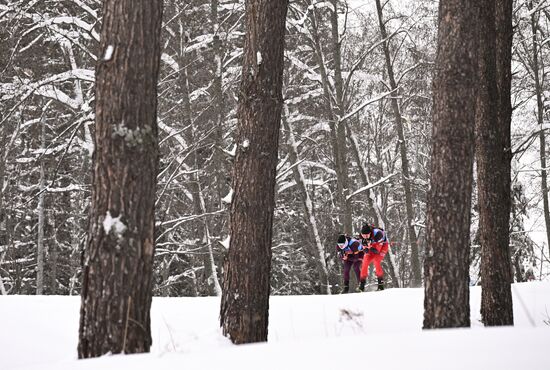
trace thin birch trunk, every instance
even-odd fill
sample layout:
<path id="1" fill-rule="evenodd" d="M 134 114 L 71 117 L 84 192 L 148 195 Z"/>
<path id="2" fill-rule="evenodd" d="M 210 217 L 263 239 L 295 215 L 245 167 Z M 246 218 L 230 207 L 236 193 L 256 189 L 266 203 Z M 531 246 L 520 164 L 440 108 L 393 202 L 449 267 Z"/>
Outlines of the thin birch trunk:
<path id="1" fill-rule="evenodd" d="M 187 146 L 190 147 L 199 141 L 196 135 L 197 130 L 192 115 L 188 74 L 187 72 L 188 58 L 185 51 L 186 40 L 184 34 L 182 34 L 181 47 L 181 54 L 179 60 L 180 70 L 179 83 L 183 98 L 182 108 L 183 112 L 182 119 L 184 127 L 189 127 L 184 132 L 184 136 Z M 207 242 L 206 227 L 204 222 L 198 219 L 193 222 L 192 227 L 195 241 L 200 244 L 204 243 L 205 251 L 201 259 L 205 270 L 207 294 L 212 295 L 218 294 L 219 284 L 210 256 L 211 252 L 211 245 Z M 206 211 L 201 203 L 200 179 L 199 172 L 203 165 L 203 161 L 196 148 L 193 148 L 194 152 L 189 158 L 192 163 L 189 163 L 189 167 L 194 168 L 195 172 L 188 185 L 193 199 L 193 210 L 196 215 L 200 215 Z M 180 29 L 185 30 L 183 23 L 183 17 L 180 20 Z"/>
<path id="2" fill-rule="evenodd" d="M 385 228 L 385 224 L 382 215 L 382 211 L 374 196 L 374 191 L 367 190 L 367 204 L 368 214 L 372 215 L 375 225 Z M 371 181 L 365 168 L 361 163 L 359 152 L 360 154 L 359 146 L 355 137 L 352 132 L 348 128 L 348 135 L 351 141 L 352 145 L 351 147 L 356 161 L 358 163 L 359 171 L 363 186 L 367 186 Z M 395 287 L 400 287 L 401 284 L 398 278 L 399 274 L 396 262 L 390 246 L 389 258 L 383 261 L 389 265 L 389 273 Z"/>
<path id="3" fill-rule="evenodd" d="M 59 248 L 56 242 L 55 238 L 50 244 L 48 250 L 48 270 L 49 290 L 48 294 L 54 295 L 57 294 L 57 278 L 58 272 Z M 53 224 L 54 222 L 53 228 L 55 231 L 55 216 L 49 217 Z M 53 210 L 49 211 L 53 213 Z"/>
<path id="4" fill-rule="evenodd" d="M 346 123 L 341 121 L 345 111 L 343 96 L 342 59 L 341 52 L 341 44 L 338 21 L 338 0 L 331 0 L 333 8 L 331 14 L 332 56 L 334 67 L 334 86 L 336 101 L 335 111 L 333 114 L 336 126 L 336 141 L 339 154 L 336 161 L 338 177 L 337 182 L 338 188 L 339 202 L 343 208 L 343 231 L 349 234 L 353 232 L 351 205 L 348 195 L 350 194 L 349 187 L 350 185 L 348 168 L 346 134 Z"/>
<path id="5" fill-rule="evenodd" d="M 43 153 L 40 163 L 39 196 L 37 209 L 38 213 L 38 225 L 37 248 L 37 268 L 36 291 L 36 295 L 42 295 L 44 290 L 44 266 L 45 254 L 44 239 L 45 215 L 44 202 L 46 182 L 45 179 L 45 159 Z M 41 120 L 41 149 L 45 151 L 46 145 L 46 131 L 45 113 L 44 111 Z"/>
<path id="6" fill-rule="evenodd" d="M 540 71 L 541 65 L 539 58 L 539 43 L 537 34 L 538 30 L 537 19 L 538 12 L 532 12 L 531 17 L 532 42 L 533 46 L 533 68 L 535 87 L 535 92 L 537 100 L 537 122 L 541 128 L 539 134 L 539 153 L 541 165 L 541 187 L 543 202 L 543 210 L 546 229 L 547 243 L 550 256 L 550 208 L 548 196 L 549 195 L 548 182 L 547 162 L 546 159 L 546 144 L 545 131 L 542 126 L 544 122 L 544 104 L 543 99 L 544 79 L 544 72 L 541 77 Z M 533 9 L 533 3 L 531 0 L 528 4 L 529 11 Z"/>
<path id="7" fill-rule="evenodd" d="M 1 274 L 0 275 L 0 293 L 3 295 L 7 295 L 7 291 L 6 291 L 5 287 Z M 6 252 L 5 254 L 5 251 L 2 255 L 2 257 L 0 259 L 0 266 L 4 260 Z"/>
<path id="8" fill-rule="evenodd" d="M 3 207 L 4 187 L 4 181 L 6 161 L 7 161 L 6 155 L 8 151 L 6 149 L 7 144 L 6 124 L 0 125 L 0 236 L 3 228 L 4 221 L 6 223 L 5 225 L 6 235 L 7 233 L 7 220 L 6 213 Z M 7 294 L 2 278 L 1 273 L 0 274 L 0 291 L 3 296 Z M 0 259 L 0 263 L 3 262 L 6 253 L 5 251 Z M 8 245 L 8 238 L 5 234 L 5 244 Z M 3 119 L 0 113 L 0 121 Z M 14 132 L 14 135 L 17 130 L 17 128 Z"/>
<path id="9" fill-rule="evenodd" d="M 394 115 L 399 142 L 401 160 L 402 176 L 402 182 L 405 194 L 408 241 L 411 249 L 411 274 L 410 287 L 418 287 L 422 284 L 421 276 L 422 272 L 421 269 L 417 238 L 414 226 L 415 215 L 414 215 L 409 166 L 406 143 L 402 118 L 398 101 L 398 88 L 394 74 L 387 31 L 383 19 L 383 11 L 380 0 L 376 0 L 378 18 L 381 36 L 384 41 L 382 44 L 384 53 L 390 88 L 392 91 L 391 104 Z"/>
<path id="10" fill-rule="evenodd" d="M 362 186 L 367 186 L 370 182 L 368 174 L 365 168 L 361 162 L 359 145 L 355 136 L 348 126 L 348 136 L 351 142 L 351 151 L 357 164 L 358 164 L 359 172 L 362 183 Z M 382 212 L 379 205 L 378 205 L 374 196 L 374 191 L 367 190 L 367 212 L 372 218 L 375 224 L 384 228 L 384 224 L 382 216 Z"/>
<path id="11" fill-rule="evenodd" d="M 309 16 L 312 26 L 312 42 L 321 78 L 321 82 L 326 103 L 328 117 L 330 130 L 330 139 L 335 165 L 335 171 L 337 175 L 337 188 L 336 193 L 337 209 L 340 231 L 347 233 L 352 233 L 352 224 L 351 209 L 345 193 L 348 192 L 348 179 L 346 157 L 345 124 L 339 124 L 339 118 L 342 116 L 337 113 L 342 111 L 341 100 L 342 102 L 342 83 L 340 47 L 338 28 L 338 24 L 335 1 L 333 0 L 333 4 L 334 8 L 331 14 L 331 25 L 333 56 L 335 63 L 335 79 L 340 90 L 336 95 L 337 97 L 335 102 L 332 92 L 332 88 L 329 82 L 328 73 L 325 64 L 325 60 L 322 49 L 315 8 L 311 11 Z M 339 90 L 336 86 L 334 90 Z"/>
<path id="12" fill-rule="evenodd" d="M 288 106 L 284 105 L 284 111 L 285 113 L 282 117 L 283 128 L 287 133 L 287 138 L 289 146 L 289 157 L 291 165 L 293 165 L 292 171 L 298 188 L 306 216 L 306 221 L 313 235 L 314 249 L 309 243 L 305 243 L 308 247 L 308 252 L 312 256 L 314 256 L 315 264 L 319 280 L 322 287 L 321 292 L 331 295 L 329 276 L 329 272 L 325 260 L 325 253 L 318 229 L 317 223 L 313 209 L 313 204 L 308 193 L 302 169 L 299 163 L 299 158 L 296 141 L 292 130 L 287 119 L 289 116 Z"/>
<path id="13" fill-rule="evenodd" d="M 212 44 L 213 52 L 212 68 L 213 70 L 212 93 L 212 108 L 215 119 L 215 129 L 214 133 L 215 137 L 214 169 L 216 178 L 215 182 L 218 196 L 219 206 L 222 207 L 222 203 L 221 199 L 226 195 L 229 189 L 229 184 L 227 183 L 228 173 L 226 168 L 227 160 L 225 155 L 221 149 L 224 146 L 223 141 L 223 135 L 224 129 L 223 124 L 224 120 L 223 97 L 223 52 L 222 43 L 220 37 L 220 29 L 218 18 L 218 10 L 219 0 L 212 0 L 211 5 L 211 31 L 214 36 Z"/>
<path id="14" fill-rule="evenodd" d="M 221 286 L 219 282 L 212 244 L 212 238 L 210 237 L 210 233 L 208 225 L 207 218 L 203 217 L 202 219 L 204 232 L 204 239 L 203 241 L 207 247 L 207 252 L 209 268 L 209 280 L 208 284 L 213 286 L 213 289 L 216 295 L 217 296 L 221 296 L 222 292 Z M 206 213 L 206 208 L 203 193 L 199 186 L 199 198 L 201 210 L 201 213 Z"/>

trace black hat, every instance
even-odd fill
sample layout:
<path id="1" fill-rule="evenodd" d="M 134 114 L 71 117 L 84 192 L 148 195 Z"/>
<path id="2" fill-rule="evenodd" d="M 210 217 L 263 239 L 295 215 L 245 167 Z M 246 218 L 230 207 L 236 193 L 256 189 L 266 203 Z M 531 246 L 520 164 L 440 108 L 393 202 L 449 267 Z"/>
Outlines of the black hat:
<path id="1" fill-rule="evenodd" d="M 344 234 L 340 234 L 337 241 L 338 244 L 342 244 L 346 242 L 346 236 Z"/>
<path id="2" fill-rule="evenodd" d="M 370 225 L 366 224 L 364 224 L 361 229 L 361 234 L 367 234 L 371 233 L 372 229 Z"/>

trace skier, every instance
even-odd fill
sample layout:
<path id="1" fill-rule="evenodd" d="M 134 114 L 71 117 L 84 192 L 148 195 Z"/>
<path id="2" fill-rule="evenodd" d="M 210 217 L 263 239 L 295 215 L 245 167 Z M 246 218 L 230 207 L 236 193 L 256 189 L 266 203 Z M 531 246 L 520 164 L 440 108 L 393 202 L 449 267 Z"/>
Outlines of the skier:
<path id="1" fill-rule="evenodd" d="M 344 283 L 344 287 L 341 293 L 349 293 L 350 271 L 352 267 L 358 280 L 360 280 L 360 276 L 361 264 L 364 256 L 363 247 L 360 240 L 341 234 L 338 237 L 336 248 L 344 265 L 343 275 Z M 364 281 L 362 281 L 361 284 L 364 290 Z"/>
<path id="2" fill-rule="evenodd" d="M 372 226 L 368 224 L 364 224 L 361 230 L 362 245 L 364 246 L 365 256 L 363 260 L 360 277 L 361 285 L 359 290 L 364 290 L 364 285 L 368 274 L 369 264 L 374 263 L 378 284 L 378 290 L 384 290 L 384 286 L 383 282 L 384 272 L 381 263 L 389 248 L 389 244 L 387 236 L 383 229 Z"/>

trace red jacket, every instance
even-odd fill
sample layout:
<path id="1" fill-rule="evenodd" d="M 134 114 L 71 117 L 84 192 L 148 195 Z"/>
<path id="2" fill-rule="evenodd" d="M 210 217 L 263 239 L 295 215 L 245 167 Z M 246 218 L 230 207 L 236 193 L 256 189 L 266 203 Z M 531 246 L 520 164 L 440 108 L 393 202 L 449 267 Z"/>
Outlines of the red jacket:
<path id="1" fill-rule="evenodd" d="M 383 257 L 388 251 L 389 247 L 389 243 L 385 231 L 381 229 L 374 228 L 371 233 L 369 238 L 367 241 L 369 248 L 375 248 L 379 253 L 367 252 L 370 254 L 379 254 Z"/>

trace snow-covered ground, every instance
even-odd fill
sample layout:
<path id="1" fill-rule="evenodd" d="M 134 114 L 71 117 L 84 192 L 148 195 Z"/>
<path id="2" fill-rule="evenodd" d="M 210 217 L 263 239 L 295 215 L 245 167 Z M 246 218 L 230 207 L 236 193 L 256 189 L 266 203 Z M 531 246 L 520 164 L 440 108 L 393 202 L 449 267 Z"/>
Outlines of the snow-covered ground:
<path id="1" fill-rule="evenodd" d="M 80 297 L 46 296 L 0 296 L 0 369 L 62 370 L 66 369 L 135 370 L 191 369 L 237 369 L 241 370 L 290 369 L 340 370 L 345 368 L 417 370 L 474 369 L 487 370 L 550 369 L 550 360 L 547 355 L 550 338 L 550 282 L 531 282 L 513 285 L 515 327 L 499 328 L 485 328 L 479 323 L 480 287 L 471 287 L 471 312 L 472 328 L 423 331 L 423 289 L 390 289 L 385 291 L 332 296 L 273 296 L 270 301 L 269 342 L 261 344 L 234 346 L 221 336 L 218 321 L 219 298 L 154 298 L 152 309 L 152 334 L 154 343 L 151 354 L 106 356 L 90 360 L 76 360 Z"/>

